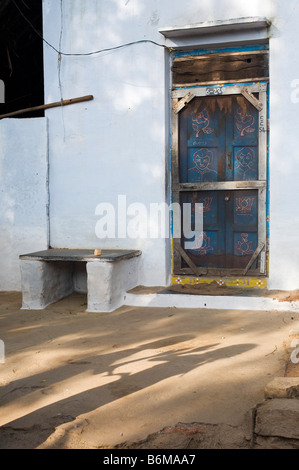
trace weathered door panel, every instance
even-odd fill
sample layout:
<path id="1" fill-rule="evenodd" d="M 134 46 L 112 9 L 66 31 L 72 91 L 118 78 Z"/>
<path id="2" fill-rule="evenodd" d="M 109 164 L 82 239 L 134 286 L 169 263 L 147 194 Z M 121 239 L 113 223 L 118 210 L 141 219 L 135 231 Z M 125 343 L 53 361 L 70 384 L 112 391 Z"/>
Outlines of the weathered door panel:
<path id="1" fill-rule="evenodd" d="M 174 187 L 175 201 L 191 203 L 193 214 L 196 201 L 203 203 L 203 231 L 192 249 L 185 247 L 187 240 L 182 232 L 181 247 L 186 250 L 189 257 L 197 267 L 207 269 L 206 273 L 216 273 L 217 269 L 223 272 L 243 272 L 262 240 L 265 246 L 265 222 L 266 154 L 266 104 L 265 93 L 261 96 L 259 85 L 254 85 L 250 89 L 257 99 L 262 100 L 262 108 L 253 104 L 241 89 L 224 90 L 219 96 L 207 96 L 208 89 L 202 89 L 194 92 L 196 96 L 178 113 L 176 122 L 174 159 L 178 171 L 174 173 Z M 183 259 L 175 257 L 175 266 L 182 272 L 189 267 Z M 251 273 L 259 269 L 262 273 L 262 267 L 257 259 L 250 268 Z"/>
<path id="2" fill-rule="evenodd" d="M 226 268 L 243 269 L 246 267 L 258 245 L 258 191 L 254 190 L 249 191 L 244 190 L 240 191 L 233 191 L 225 193 L 226 209 Z"/>
<path id="3" fill-rule="evenodd" d="M 180 180 L 182 183 L 195 182 L 212 182 L 225 180 L 225 137 L 226 133 L 225 124 L 225 120 L 217 104 L 216 98 L 195 98 L 180 114 Z"/>
<path id="4" fill-rule="evenodd" d="M 232 98 L 232 106 L 233 112 L 231 117 L 227 121 L 227 152 L 231 153 L 233 157 L 233 162 L 232 166 L 233 174 L 228 174 L 228 180 L 241 181 L 250 181 L 258 180 L 258 141 L 259 137 L 258 132 L 258 110 L 242 96 L 237 96 Z"/>
<path id="5" fill-rule="evenodd" d="M 215 268 L 243 269 L 246 267 L 258 245 L 258 192 L 254 190 L 243 191 L 197 191 L 182 194 L 181 199 L 181 203 L 189 203 L 191 206 L 191 229 L 195 230 L 195 204 L 200 202 L 203 206 L 203 233 L 197 239 L 187 239 L 183 233 L 182 242 L 182 247 L 186 248 L 186 242 L 190 241 L 194 241 L 194 249 L 187 249 L 188 255 L 198 267 Z"/>
<path id="6" fill-rule="evenodd" d="M 226 246 L 225 245 L 225 207 L 223 195 L 217 191 L 205 191 L 203 192 L 197 191 L 190 193 L 183 193 L 181 197 L 181 203 L 187 203 L 191 204 L 191 216 L 192 230 L 195 230 L 195 203 L 201 203 L 203 210 L 203 223 L 204 231 L 197 238 L 193 237 L 194 249 L 188 250 L 188 254 L 194 263 L 200 267 L 225 267 Z M 182 241 L 182 247 L 186 248 L 186 242 L 190 241 L 183 234 Z"/>
<path id="7" fill-rule="evenodd" d="M 219 97 L 196 98 L 180 113 L 180 183 L 192 182 L 241 181 L 258 180 L 258 110 L 242 96 L 221 96 Z"/>

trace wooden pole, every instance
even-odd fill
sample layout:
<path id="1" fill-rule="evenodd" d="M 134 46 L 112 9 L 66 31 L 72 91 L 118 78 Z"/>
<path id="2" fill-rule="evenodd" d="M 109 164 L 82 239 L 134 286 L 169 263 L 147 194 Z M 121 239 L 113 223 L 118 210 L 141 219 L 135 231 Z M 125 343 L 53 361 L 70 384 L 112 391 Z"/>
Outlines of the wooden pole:
<path id="1" fill-rule="evenodd" d="M 46 109 L 57 107 L 64 106 L 77 103 L 82 102 L 93 100 L 93 96 L 91 95 L 87 95 L 81 97 L 70 99 L 60 101 L 33 107 L 23 109 L 4 114 L 0 115 L 0 119 L 13 116 L 22 114 L 30 112 L 33 112 Z"/>

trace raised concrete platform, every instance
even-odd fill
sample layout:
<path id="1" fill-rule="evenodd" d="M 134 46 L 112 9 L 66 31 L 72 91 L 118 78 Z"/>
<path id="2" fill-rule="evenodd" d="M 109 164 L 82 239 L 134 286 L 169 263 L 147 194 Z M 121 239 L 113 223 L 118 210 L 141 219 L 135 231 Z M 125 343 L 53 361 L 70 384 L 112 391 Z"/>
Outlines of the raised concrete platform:
<path id="1" fill-rule="evenodd" d="M 51 249 L 42 251 L 21 255 L 20 260 L 22 287 L 22 309 L 42 310 L 51 303 L 58 301 L 76 291 L 87 293 L 87 311 L 94 312 L 110 312 L 123 305 L 126 291 L 138 285 L 140 255 L 142 251 L 136 250 L 102 250 L 101 256 L 95 256 L 93 250 L 71 249 Z"/>
<path id="2" fill-rule="evenodd" d="M 280 311 L 299 312 L 299 301 L 282 301 L 281 292 L 275 291 L 271 291 L 244 289 L 235 288 L 225 292 L 219 291 L 219 293 L 207 294 L 203 290 L 197 294 L 189 294 L 174 292 L 170 289 L 166 289 L 162 287 L 138 287 L 126 293 L 125 304 L 129 306 L 142 307 L 162 307 L 209 309 L 249 310 L 259 311 L 260 310 L 273 310 Z"/>

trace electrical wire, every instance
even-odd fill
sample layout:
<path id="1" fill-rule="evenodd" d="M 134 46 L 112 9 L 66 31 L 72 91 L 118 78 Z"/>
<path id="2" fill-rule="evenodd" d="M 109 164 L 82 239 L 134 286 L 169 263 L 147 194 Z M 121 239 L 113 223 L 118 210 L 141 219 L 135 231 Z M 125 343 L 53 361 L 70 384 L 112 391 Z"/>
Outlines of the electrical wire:
<path id="1" fill-rule="evenodd" d="M 26 21 L 37 35 L 51 48 L 58 54 L 64 56 L 89 56 L 112 51 L 128 47 L 137 44 L 146 43 L 150 43 L 159 47 L 169 50 L 167 46 L 158 43 L 152 40 L 148 39 L 138 40 L 112 47 L 97 50 L 85 53 L 70 53 L 64 52 L 59 50 L 45 39 L 42 34 L 38 31 L 30 21 L 24 14 L 20 8 L 16 3 L 15 0 L 12 0 L 12 2 L 15 6 L 21 15 Z"/>

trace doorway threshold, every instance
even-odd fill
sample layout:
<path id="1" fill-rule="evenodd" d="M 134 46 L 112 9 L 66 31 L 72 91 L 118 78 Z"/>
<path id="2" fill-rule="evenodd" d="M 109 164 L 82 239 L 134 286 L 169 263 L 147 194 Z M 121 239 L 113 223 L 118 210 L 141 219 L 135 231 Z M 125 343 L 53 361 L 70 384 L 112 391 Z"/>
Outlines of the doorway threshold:
<path id="1" fill-rule="evenodd" d="M 167 287 L 151 287 L 139 286 L 127 292 L 124 299 L 124 304 L 128 306 L 160 308 L 203 309 L 210 309 L 269 311 L 299 312 L 299 291 L 284 291 L 263 289 L 259 288 L 255 289 L 241 288 L 232 287 L 230 288 L 212 285 L 186 286 L 171 285 Z"/>

